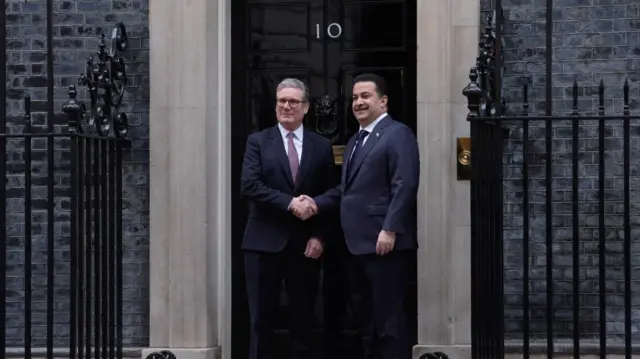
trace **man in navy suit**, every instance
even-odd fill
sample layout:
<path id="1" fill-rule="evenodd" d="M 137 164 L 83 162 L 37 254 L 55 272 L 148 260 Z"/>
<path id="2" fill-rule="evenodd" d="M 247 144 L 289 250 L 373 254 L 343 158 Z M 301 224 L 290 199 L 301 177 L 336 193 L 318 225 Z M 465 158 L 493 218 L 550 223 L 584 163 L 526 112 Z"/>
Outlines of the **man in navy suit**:
<path id="1" fill-rule="evenodd" d="M 303 128 L 302 121 L 309 108 L 309 95 L 306 85 L 297 79 L 284 79 L 276 89 L 276 115 L 278 122 L 275 126 L 248 136 L 241 175 L 241 195 L 248 200 L 249 213 L 242 244 L 245 254 L 246 285 L 248 296 L 251 326 L 250 339 L 250 359 L 271 358 L 270 337 L 273 327 L 273 319 L 278 307 L 281 281 L 284 280 L 289 304 L 290 332 L 294 359 L 312 358 L 312 337 L 313 313 L 319 281 L 320 262 L 318 258 L 322 255 L 326 219 L 319 215 L 307 220 L 300 219 L 292 213 L 307 213 L 311 204 L 300 200 L 299 195 L 317 196 L 336 185 L 325 177 L 334 170 L 333 154 L 330 141 L 315 133 Z"/>
<path id="2" fill-rule="evenodd" d="M 414 211 L 419 181 L 419 157 L 417 141 L 412 131 L 405 125 L 392 119 L 387 113 L 387 86 L 384 79 L 374 74 L 362 74 L 354 80 L 352 104 L 353 113 L 360 124 L 360 130 L 347 143 L 340 185 L 321 195 L 304 197 L 305 202 L 313 203 L 314 213 L 322 214 L 339 207 L 342 227 L 348 249 L 353 256 L 350 274 L 355 302 L 353 306 L 358 312 L 365 358 L 379 357 L 383 359 L 407 359 L 411 357 L 403 305 L 409 274 L 409 269 L 417 247 Z M 310 214 L 300 213 L 301 218 L 307 218 Z"/>

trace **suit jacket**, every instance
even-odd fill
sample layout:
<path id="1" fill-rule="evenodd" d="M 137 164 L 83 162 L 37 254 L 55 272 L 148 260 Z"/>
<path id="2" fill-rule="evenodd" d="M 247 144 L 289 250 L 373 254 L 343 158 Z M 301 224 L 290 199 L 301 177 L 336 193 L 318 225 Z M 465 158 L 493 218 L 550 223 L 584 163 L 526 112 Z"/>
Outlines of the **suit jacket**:
<path id="1" fill-rule="evenodd" d="M 417 141 L 412 131 L 405 125 L 387 116 L 379 122 L 368 136 L 355 161 L 349 177 L 347 175 L 348 160 L 343 166 L 340 184 L 326 193 L 314 198 L 320 213 L 339 207 L 342 227 L 348 249 L 353 255 L 374 254 L 378 236 L 381 230 L 388 230 L 396 233 L 396 240 L 394 250 L 412 249 L 417 248 L 414 211 L 419 183 L 420 167 Z M 345 159 L 349 158 L 357 137 L 357 133 L 348 141 L 345 152 Z"/>
<path id="2" fill-rule="evenodd" d="M 303 251 L 309 238 L 314 237 L 324 240 L 326 235 L 324 223 L 327 216 L 315 216 L 305 221 L 298 219 L 287 209 L 292 199 L 302 193 L 312 197 L 323 193 L 336 184 L 324 175 L 334 171 L 333 153 L 330 141 L 315 133 L 304 128 L 302 150 L 297 183 L 294 185 L 288 160 L 280 131 L 277 125 L 248 136 L 241 175 L 241 196 L 248 200 L 249 213 L 242 244 L 242 249 L 270 252 L 280 252 L 291 240 L 293 245 Z"/>

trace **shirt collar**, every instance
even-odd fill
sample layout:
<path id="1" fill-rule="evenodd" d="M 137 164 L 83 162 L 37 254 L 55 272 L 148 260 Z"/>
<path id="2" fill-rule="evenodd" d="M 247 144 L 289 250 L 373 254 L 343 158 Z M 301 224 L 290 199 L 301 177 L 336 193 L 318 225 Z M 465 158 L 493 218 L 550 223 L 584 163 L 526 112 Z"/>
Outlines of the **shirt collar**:
<path id="1" fill-rule="evenodd" d="M 279 123 L 278 122 L 278 127 L 282 137 L 286 139 L 289 132 L 293 132 L 294 133 L 294 137 L 301 141 L 303 140 L 303 132 L 304 132 L 302 123 L 297 129 L 293 130 L 295 131 L 290 131 L 286 129 Z"/>
<path id="2" fill-rule="evenodd" d="M 375 120 L 365 127 L 364 128 L 360 127 L 360 130 L 365 130 L 370 133 L 374 130 L 375 126 L 385 117 L 387 116 L 387 112 L 385 112 L 375 119 Z"/>

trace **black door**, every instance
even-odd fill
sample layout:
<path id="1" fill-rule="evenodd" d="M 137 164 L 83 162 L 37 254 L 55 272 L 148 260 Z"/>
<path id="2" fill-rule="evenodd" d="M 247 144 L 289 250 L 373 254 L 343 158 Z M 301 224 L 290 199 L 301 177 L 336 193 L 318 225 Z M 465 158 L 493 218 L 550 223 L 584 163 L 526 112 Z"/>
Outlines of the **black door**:
<path id="1" fill-rule="evenodd" d="M 233 187 L 233 282 L 232 335 L 234 359 L 247 358 L 248 338 L 248 314 L 244 278 L 243 256 L 240 246 L 246 218 L 246 205 L 238 200 L 239 182 L 243 154 L 247 134 L 275 125 L 275 87 L 285 77 L 295 77 L 306 82 L 309 87 L 312 105 L 303 125 L 333 140 L 336 157 L 336 171 L 340 171 L 341 149 L 351 135 L 357 131 L 358 125 L 351 112 L 351 94 L 353 77 L 364 72 L 373 72 L 384 76 L 388 83 L 390 93 L 389 112 L 392 117 L 405 123 L 415 130 L 416 126 L 416 0 L 312 0 L 290 1 L 264 0 L 232 0 L 232 119 L 233 151 L 232 179 Z M 336 218 L 336 238 L 333 245 L 328 245 L 323 256 L 323 272 L 317 308 L 317 320 L 318 338 L 327 358 L 345 358 L 356 359 L 360 357 L 357 331 L 349 305 L 349 293 L 344 265 L 347 254 Z M 286 298 L 283 292 L 278 325 L 274 338 L 280 353 L 277 358 L 286 358 L 288 340 Z M 416 330 L 415 277 L 409 295 L 408 311 L 412 332 Z"/>

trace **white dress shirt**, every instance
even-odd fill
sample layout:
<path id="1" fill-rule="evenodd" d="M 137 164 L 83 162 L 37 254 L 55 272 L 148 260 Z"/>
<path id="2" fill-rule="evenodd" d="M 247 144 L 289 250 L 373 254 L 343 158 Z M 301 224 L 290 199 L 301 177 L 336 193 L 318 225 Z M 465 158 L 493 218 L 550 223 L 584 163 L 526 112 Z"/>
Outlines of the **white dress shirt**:
<path id="1" fill-rule="evenodd" d="M 365 127 L 360 127 L 359 131 L 360 130 L 365 130 L 370 133 L 364 139 L 361 144 L 356 144 L 361 147 L 364 145 L 372 133 L 376 126 L 383 118 L 387 116 L 387 112 L 385 112 L 378 117 L 368 125 Z M 351 160 L 351 155 L 352 157 L 354 150 L 355 152 L 355 145 L 349 157 Z"/>
<path id="2" fill-rule="evenodd" d="M 302 154 L 303 134 L 303 125 L 301 124 L 298 128 L 293 131 L 286 130 L 280 123 L 278 125 L 281 135 L 283 142 L 286 154 L 288 155 L 288 139 L 287 135 L 291 132 L 293 132 L 294 136 L 293 140 L 296 151 L 298 155 L 298 163 L 300 163 L 301 158 Z"/>

